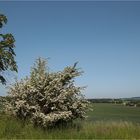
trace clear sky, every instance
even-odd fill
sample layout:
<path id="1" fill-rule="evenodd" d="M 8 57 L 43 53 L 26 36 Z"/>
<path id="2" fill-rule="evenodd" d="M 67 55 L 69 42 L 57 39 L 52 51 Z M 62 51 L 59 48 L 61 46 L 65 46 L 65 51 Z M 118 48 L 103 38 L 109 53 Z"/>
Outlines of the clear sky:
<path id="1" fill-rule="evenodd" d="M 49 62 L 49 66 L 52 71 L 62 70 L 66 65 L 72 65 L 75 61 L 79 61 L 78 67 L 81 67 L 85 72 L 82 77 L 79 77 L 76 82 L 80 85 L 86 85 L 88 86 L 85 92 L 87 97 L 97 98 L 110 97 L 108 98 L 140 96 L 140 2 L 110 2 L 104 1 L 100 2 L 90 1 L 86 2 L 82 1 L 73 2 L 55 1 L 51 2 L 47 1 L 37 2 L 10 2 L 0 2 L 0 12 L 4 14 L 8 17 L 8 23 L 2 30 L 3 34 L 9 32 L 13 34 L 16 40 L 16 47 L 15 51 L 17 55 L 16 58 L 18 65 L 18 79 L 22 78 L 29 74 L 30 68 L 33 64 L 35 59 L 39 56 L 47 58 L 50 57 Z M 0 95 L 5 95 L 5 91 L 4 87 L 0 85 L 1 92 Z"/>

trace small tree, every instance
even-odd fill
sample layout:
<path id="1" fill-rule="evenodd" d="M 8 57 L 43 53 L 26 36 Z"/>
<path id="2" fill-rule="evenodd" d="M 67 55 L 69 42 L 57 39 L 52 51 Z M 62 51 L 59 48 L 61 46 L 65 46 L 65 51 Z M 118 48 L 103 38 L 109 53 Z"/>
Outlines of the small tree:
<path id="1" fill-rule="evenodd" d="M 21 82 L 17 82 L 10 88 L 9 93 L 9 95 L 11 99 L 9 103 L 7 105 L 7 111 L 11 111 L 11 113 L 19 118 L 24 119 L 24 120 L 28 118 L 32 121 L 34 125 L 45 127 L 50 126 L 56 125 L 64 122 L 68 122 L 78 118 L 85 118 L 85 114 L 86 110 L 88 107 L 88 101 L 84 99 L 84 97 L 81 93 L 81 89 L 82 91 L 83 87 L 76 87 L 74 84 L 74 78 L 81 75 L 82 72 L 78 71 L 80 70 L 76 68 L 77 63 L 74 64 L 74 66 L 66 67 L 63 71 L 55 72 L 48 72 L 46 69 L 46 60 L 39 58 L 36 62 L 34 66 L 31 70 L 31 72 L 30 77 L 26 77 L 26 79 L 19 81 Z"/>
<path id="2" fill-rule="evenodd" d="M 15 45 L 14 44 L 15 40 L 12 34 L 0 34 L 0 81 L 2 84 L 6 84 L 6 80 L 2 73 L 5 71 L 9 70 L 14 71 L 18 72 L 17 71 L 17 67 L 16 62 L 14 58 L 15 54 L 14 49 Z M 7 22 L 7 20 L 6 16 L 0 14 L 0 28 L 2 28 L 4 24 L 8 23 Z"/>

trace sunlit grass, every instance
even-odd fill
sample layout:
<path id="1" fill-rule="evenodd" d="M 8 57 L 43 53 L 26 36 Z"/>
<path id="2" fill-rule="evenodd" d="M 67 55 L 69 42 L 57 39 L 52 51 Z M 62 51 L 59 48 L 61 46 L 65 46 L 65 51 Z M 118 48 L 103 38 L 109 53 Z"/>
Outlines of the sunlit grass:
<path id="1" fill-rule="evenodd" d="M 23 123 L 21 120 L 17 120 L 16 118 L 7 116 L 2 113 L 1 111 L 0 116 L 0 139 L 10 139 L 8 138 L 15 139 L 95 139 L 127 139 L 140 139 L 140 120 L 139 122 L 140 114 L 140 108 L 129 107 L 121 106 L 123 105 L 105 104 L 93 104 L 93 112 L 89 112 L 89 118 L 85 121 L 78 121 L 74 122 L 74 124 L 66 126 L 61 126 L 56 128 L 43 130 L 44 129 L 38 128 L 34 128 L 30 122 Z"/>
<path id="2" fill-rule="evenodd" d="M 44 129 L 39 128 L 35 128 L 29 123 L 24 124 L 20 121 L 14 118 L 3 115 L 1 115 L 0 118 L 0 138 L 24 139 L 71 139 L 86 139 L 97 138 L 95 139 L 105 138 L 112 139 L 110 138 L 127 139 L 133 139 L 140 138 L 140 124 L 135 124 L 131 122 L 121 121 L 101 121 L 91 122 L 81 121 L 75 122 L 75 124 L 68 127 L 63 126 L 63 127 L 56 128 L 43 130 Z"/>

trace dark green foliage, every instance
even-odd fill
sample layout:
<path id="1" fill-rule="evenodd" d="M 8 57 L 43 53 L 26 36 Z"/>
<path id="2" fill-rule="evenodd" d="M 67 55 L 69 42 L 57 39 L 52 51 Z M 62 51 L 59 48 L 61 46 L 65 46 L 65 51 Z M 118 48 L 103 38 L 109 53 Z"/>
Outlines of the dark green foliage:
<path id="1" fill-rule="evenodd" d="M 15 44 L 14 46 L 15 40 L 12 34 L 0 34 L 0 81 L 2 84 L 6 84 L 6 80 L 4 76 L 3 77 L 3 72 L 8 71 L 6 70 L 15 71 L 17 72 L 17 67 L 16 62 L 14 58 L 16 54 L 15 54 L 14 50 Z M 8 23 L 7 22 L 7 20 L 6 16 L 5 16 L 1 14 L 0 15 L 0 28 L 2 28 L 4 24 Z"/>

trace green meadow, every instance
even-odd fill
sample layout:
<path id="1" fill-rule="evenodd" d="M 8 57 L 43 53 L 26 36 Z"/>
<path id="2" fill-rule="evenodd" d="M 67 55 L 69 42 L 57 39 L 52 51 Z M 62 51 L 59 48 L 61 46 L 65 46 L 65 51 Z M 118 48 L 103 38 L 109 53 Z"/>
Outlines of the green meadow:
<path id="1" fill-rule="evenodd" d="M 97 121 L 126 121 L 134 123 L 140 123 L 140 107 L 135 107 L 125 106 L 121 104 L 117 104 L 105 103 L 94 103 L 93 106 L 93 111 L 88 113 L 88 120 L 90 121 L 94 121 L 92 122 Z"/>
<path id="2" fill-rule="evenodd" d="M 60 126 L 56 128 L 54 128 L 43 130 L 40 128 L 34 128 L 31 124 L 30 122 L 23 123 L 23 122 L 14 118 L 7 116 L 2 113 L 1 112 L 0 119 L 0 138 L 24 139 L 94 139 L 92 138 L 101 139 L 140 139 L 140 108 L 138 107 L 129 107 L 121 105 L 116 104 L 100 103 L 95 103 L 97 104 L 93 104 L 93 110 L 92 112 L 88 112 L 88 116 L 87 120 L 83 121 L 79 120 L 67 126 Z"/>

